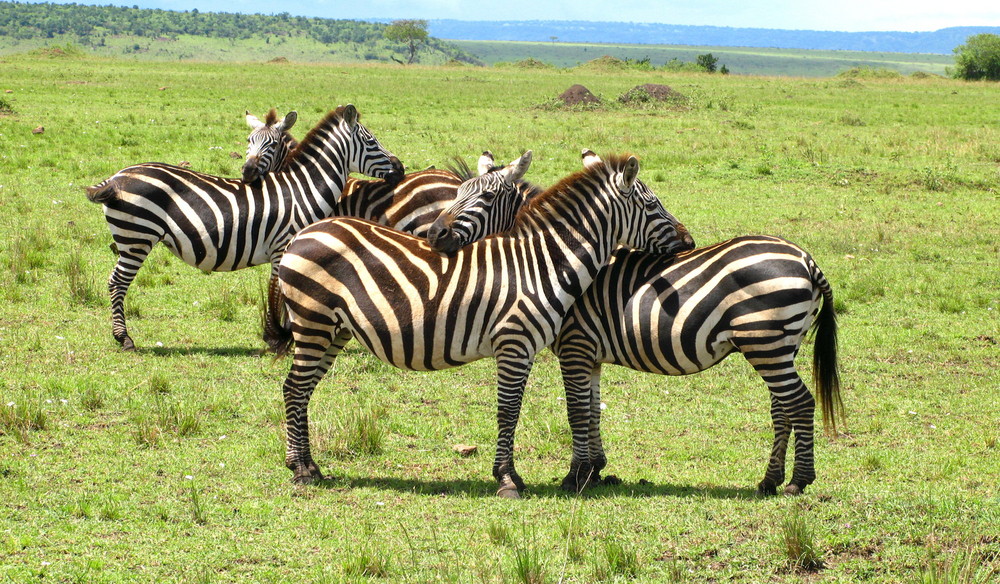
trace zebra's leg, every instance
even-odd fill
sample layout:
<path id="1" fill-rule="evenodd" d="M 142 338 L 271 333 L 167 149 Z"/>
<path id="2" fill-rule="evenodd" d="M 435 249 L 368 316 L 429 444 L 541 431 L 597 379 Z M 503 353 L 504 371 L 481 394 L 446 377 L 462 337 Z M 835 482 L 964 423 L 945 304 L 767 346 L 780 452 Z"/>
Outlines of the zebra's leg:
<path id="1" fill-rule="evenodd" d="M 799 376 L 792 361 L 783 364 L 773 363 L 768 364 L 754 363 L 755 367 L 768 385 L 772 395 L 772 415 L 775 410 L 774 406 L 775 402 L 782 414 L 774 418 L 775 430 L 775 450 L 782 446 L 782 460 L 787 446 L 789 430 L 794 431 L 795 439 L 795 457 L 792 477 L 784 492 L 790 495 L 800 494 L 815 478 L 813 444 L 815 400 Z M 776 490 L 784 473 L 769 474 L 778 461 L 771 461 L 767 474 L 758 489 L 762 492 L 769 492 L 767 488 L 772 487 Z"/>
<path id="2" fill-rule="evenodd" d="M 319 341 L 317 336 L 310 336 L 311 343 L 300 342 L 297 335 L 296 344 L 292 366 L 283 386 L 286 421 L 286 466 L 293 471 L 293 482 L 305 484 L 325 478 L 311 456 L 308 421 L 308 404 L 315 387 L 332 365 L 336 357 L 352 336 L 349 331 L 341 331 L 330 341 Z"/>
<path id="3" fill-rule="evenodd" d="M 135 350 L 135 345 L 128 333 L 126 323 L 124 305 L 126 294 L 138 271 L 149 254 L 156 241 L 149 243 L 144 242 L 140 245 L 132 243 L 127 245 L 116 243 L 111 246 L 118 251 L 118 259 L 109 277 L 108 284 L 111 305 L 112 325 L 112 332 L 115 339 L 120 343 L 122 350 L 129 351 Z"/>
<path id="4" fill-rule="evenodd" d="M 564 384 L 568 419 L 572 436 L 572 457 L 569 472 L 561 483 L 561 489 L 573 492 L 581 492 L 589 483 L 594 482 L 594 470 L 592 465 L 590 437 L 593 427 L 591 402 L 595 373 L 598 377 L 597 381 L 599 385 L 599 367 L 595 366 L 592 359 L 588 359 L 581 355 L 571 355 L 560 353 L 560 366 Z"/>
<path id="5" fill-rule="evenodd" d="M 603 445 L 600 428 L 602 413 L 601 407 L 602 403 L 600 383 L 601 375 L 601 364 L 597 364 L 592 375 L 590 406 L 590 423 L 588 440 L 589 446 L 589 453 L 592 469 L 592 484 L 617 485 L 621 484 L 621 480 L 616 475 L 607 475 L 602 477 L 600 473 L 607 466 L 607 460 Z"/>
<path id="6" fill-rule="evenodd" d="M 515 431 L 519 418 L 525 384 L 533 362 L 533 357 L 523 346 L 517 345 L 497 352 L 496 357 L 498 373 L 498 408 L 497 412 L 498 430 L 498 438 L 493 473 L 500 484 L 497 495 L 507 498 L 519 498 L 519 491 L 525 488 L 524 482 L 515 470 L 513 452 Z"/>
<path id="7" fill-rule="evenodd" d="M 777 487 L 784 483 L 785 473 L 785 465 L 787 446 L 791 430 L 791 425 L 785 412 L 776 397 L 771 395 L 771 414 L 774 433 L 774 440 L 768 465 L 763 479 L 758 485 L 757 494 L 772 496 L 777 494 Z"/>

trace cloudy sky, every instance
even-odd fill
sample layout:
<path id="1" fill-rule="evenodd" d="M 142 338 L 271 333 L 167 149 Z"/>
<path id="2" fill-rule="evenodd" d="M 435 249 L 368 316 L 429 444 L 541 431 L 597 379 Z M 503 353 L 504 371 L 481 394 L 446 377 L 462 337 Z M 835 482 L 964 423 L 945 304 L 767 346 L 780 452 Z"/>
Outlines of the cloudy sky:
<path id="1" fill-rule="evenodd" d="M 459 0 L 285 0 L 281 2 L 255 0 L 75 0 L 80 4 L 111 4 L 151 8 L 272 14 L 285 11 L 295 15 L 365 20 L 406 18 L 474 20 L 566 20 L 644 22 L 687 25 L 844 31 L 927 31 L 956 26 L 1000 26 L 1000 0 L 709 0 L 690 1 L 670 0 L 509 0 L 489 3 Z"/>

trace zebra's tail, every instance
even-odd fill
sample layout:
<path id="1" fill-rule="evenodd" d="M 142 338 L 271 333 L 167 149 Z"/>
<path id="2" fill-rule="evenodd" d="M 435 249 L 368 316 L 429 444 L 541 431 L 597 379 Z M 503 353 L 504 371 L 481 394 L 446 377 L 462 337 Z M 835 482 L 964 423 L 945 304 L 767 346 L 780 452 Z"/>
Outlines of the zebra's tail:
<path id="1" fill-rule="evenodd" d="M 846 421 L 846 415 L 840 392 L 840 378 L 838 368 L 837 324 L 832 289 L 819 268 L 813 265 L 813 277 L 823 296 L 823 304 L 815 324 L 815 339 L 813 361 L 813 383 L 818 396 L 823 415 L 824 428 L 828 434 L 837 435 L 837 417 L 842 422 Z"/>
<path id="2" fill-rule="evenodd" d="M 101 204 L 105 204 L 117 198 L 118 196 L 118 188 L 114 180 L 110 179 L 97 185 L 85 187 L 88 200 L 94 203 Z"/>
<path id="3" fill-rule="evenodd" d="M 288 321 L 285 297 L 280 287 L 278 278 L 274 276 L 270 280 L 267 297 L 267 308 L 263 317 L 263 339 L 270 351 L 275 354 L 275 358 L 279 358 L 285 355 L 291 350 L 293 343 L 293 337 L 291 333 L 291 326 Z"/>

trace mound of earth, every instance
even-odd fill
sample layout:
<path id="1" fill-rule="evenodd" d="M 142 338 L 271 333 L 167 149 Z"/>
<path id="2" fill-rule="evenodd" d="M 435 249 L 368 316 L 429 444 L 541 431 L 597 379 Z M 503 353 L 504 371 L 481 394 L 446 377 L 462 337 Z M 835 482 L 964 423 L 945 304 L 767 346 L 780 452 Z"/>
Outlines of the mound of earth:
<path id="1" fill-rule="evenodd" d="M 605 55 L 604 56 L 594 59 L 583 64 L 582 66 L 586 68 L 604 70 L 614 70 L 626 68 L 626 62 L 613 56 Z"/>
<path id="2" fill-rule="evenodd" d="M 657 101 L 663 101 L 683 99 L 684 96 L 667 85 L 655 84 L 645 84 L 634 87 L 617 99 L 624 104 Z"/>
<path id="3" fill-rule="evenodd" d="M 579 84 L 574 84 L 560 95 L 559 98 L 565 105 L 570 106 L 585 104 L 600 104 L 600 99 L 584 86 Z"/>

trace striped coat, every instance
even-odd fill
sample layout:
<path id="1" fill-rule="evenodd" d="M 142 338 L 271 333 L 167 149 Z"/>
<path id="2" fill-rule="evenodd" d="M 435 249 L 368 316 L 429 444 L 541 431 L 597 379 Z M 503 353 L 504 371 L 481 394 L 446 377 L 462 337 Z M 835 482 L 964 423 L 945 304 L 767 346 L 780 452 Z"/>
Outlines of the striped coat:
<path id="1" fill-rule="evenodd" d="M 86 190 L 89 200 L 102 205 L 119 257 L 109 279 L 113 335 L 126 351 L 135 347 L 127 331 L 123 307 L 127 290 L 152 248 L 160 242 L 183 261 L 206 272 L 231 271 L 270 262 L 275 273 L 283 249 L 292 236 L 303 227 L 333 213 L 350 171 L 391 179 L 402 175 L 402 166 L 358 120 L 358 111 L 349 104 L 329 113 L 289 156 L 286 168 L 251 183 L 204 174 L 166 164 L 150 163 L 127 167 L 101 183 Z"/>
<path id="2" fill-rule="evenodd" d="M 498 366 L 498 436 L 494 473 L 504 495 L 515 495 L 524 486 L 513 465 L 513 443 L 524 384 L 536 353 L 553 341 L 571 304 L 587 287 L 619 243 L 667 254 L 692 247 L 689 235 L 637 178 L 638 162 L 633 158 L 615 158 L 607 162 L 595 162 L 538 196 L 519 213 L 515 226 L 507 233 L 483 239 L 446 256 L 433 251 L 424 240 L 365 221 L 347 218 L 331 218 L 304 229 L 289 245 L 269 294 L 272 322 L 267 329 L 269 345 L 280 355 L 294 345 L 294 361 L 284 384 L 287 434 L 286 464 L 299 482 L 323 478 L 310 453 L 307 409 L 310 395 L 348 339 L 355 337 L 382 361 L 404 369 L 431 370 L 449 368 L 492 355 Z M 282 307 L 288 312 L 288 324 L 278 321 Z"/>

